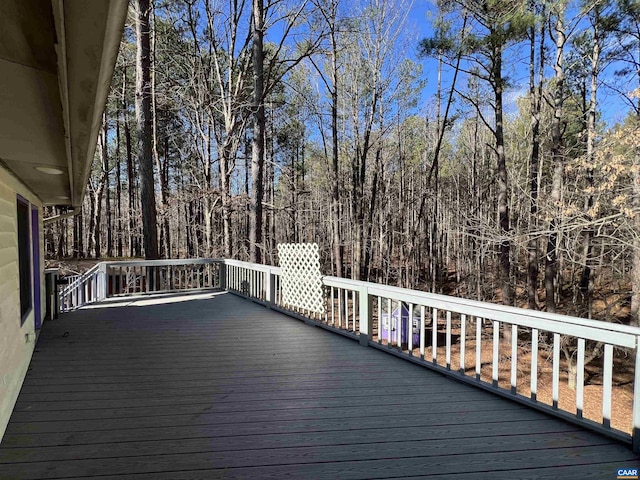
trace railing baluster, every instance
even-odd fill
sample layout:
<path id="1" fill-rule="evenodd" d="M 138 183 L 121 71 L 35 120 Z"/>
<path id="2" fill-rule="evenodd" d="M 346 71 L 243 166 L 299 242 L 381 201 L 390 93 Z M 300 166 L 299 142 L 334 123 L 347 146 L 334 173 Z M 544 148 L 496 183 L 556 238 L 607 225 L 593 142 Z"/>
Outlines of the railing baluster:
<path id="1" fill-rule="evenodd" d="M 426 324 L 425 311 L 425 306 L 421 305 L 420 326 L 420 356 L 422 360 L 424 360 L 425 354 L 425 341 L 426 327 L 425 322 Z"/>
<path id="2" fill-rule="evenodd" d="M 583 418 L 583 412 L 584 404 L 583 406 L 584 394 L 584 371 L 585 349 L 585 340 L 581 338 L 578 338 L 578 346 L 576 370 L 576 414 L 579 418 Z M 569 372 L 570 376 L 571 372 Z"/>
<path id="3" fill-rule="evenodd" d="M 355 290 L 352 290 L 352 302 L 353 324 L 353 333 L 356 333 L 357 329 L 356 320 L 356 315 L 359 307 L 359 303 L 356 298 L 357 294 Z"/>
<path id="4" fill-rule="evenodd" d="M 481 353 L 482 331 L 482 318 L 476 317 L 476 366 L 475 364 L 476 379 L 479 380 L 481 379 Z"/>
<path id="5" fill-rule="evenodd" d="M 334 288 L 335 287 L 331 286 L 330 300 L 331 318 L 331 326 L 335 326 L 334 298 Z"/>
<path id="6" fill-rule="evenodd" d="M 378 296 L 377 298 L 377 302 L 378 324 L 378 343 L 381 344 L 382 342 L 382 330 L 383 332 L 382 323 L 382 300 L 380 296 Z"/>
<path id="7" fill-rule="evenodd" d="M 518 326 L 513 323 L 512 327 L 511 338 L 512 343 L 511 356 L 511 393 L 516 395 L 517 391 L 517 381 L 518 359 Z"/>
<path id="8" fill-rule="evenodd" d="M 537 401 L 537 376 L 538 354 L 538 336 L 539 334 L 538 329 L 533 328 L 531 331 L 531 358 L 530 381 L 530 397 L 532 401 Z"/>
<path id="9" fill-rule="evenodd" d="M 344 314 L 345 324 L 344 328 L 349 331 L 349 304 L 348 302 L 349 300 L 348 296 L 349 290 L 345 288 L 344 291 L 344 307 L 345 309 Z"/>
<path id="10" fill-rule="evenodd" d="M 409 307 L 409 312 L 407 330 L 407 343 L 408 347 L 409 355 L 413 356 L 413 347 L 414 349 L 413 340 L 413 326 L 414 304 L 410 302 Z"/>
<path id="11" fill-rule="evenodd" d="M 606 428 L 611 428 L 612 393 L 612 382 L 613 360 L 613 346 L 609 344 L 605 344 L 604 351 L 603 378 L 603 403 L 602 407 L 603 421 L 603 426 Z"/>
<path id="12" fill-rule="evenodd" d="M 466 367 L 466 361 L 465 357 L 466 353 L 465 349 L 466 345 L 466 315 L 461 313 L 461 321 L 460 326 L 461 324 L 460 335 L 460 354 L 459 369 L 460 373 L 464 375 L 466 370 L 465 365 Z"/>
<path id="13" fill-rule="evenodd" d="M 339 287 L 337 291 L 338 307 L 338 328 L 342 328 L 342 293 L 340 288 Z"/>
<path id="14" fill-rule="evenodd" d="M 493 326 L 493 330 L 492 371 L 492 383 L 494 387 L 498 387 L 499 383 L 499 362 L 500 360 L 499 355 L 500 333 L 500 322 L 496 320 L 492 322 Z"/>
<path id="15" fill-rule="evenodd" d="M 559 396 L 559 381 L 560 347 L 560 334 L 554 333 L 553 348 L 553 363 L 552 368 L 553 372 L 552 377 L 552 394 L 553 408 L 558 408 Z"/>
<path id="16" fill-rule="evenodd" d="M 387 338 L 388 346 L 391 347 L 392 345 L 392 337 L 393 339 L 392 332 L 392 302 L 391 298 L 387 298 L 387 303 L 388 319 Z"/>
<path id="17" fill-rule="evenodd" d="M 206 264 L 202 266 L 200 271 L 201 275 L 201 282 L 202 288 L 212 288 L 213 286 L 212 282 L 211 281 L 211 273 L 210 275 L 211 264 Z"/>
<path id="18" fill-rule="evenodd" d="M 432 362 L 437 365 L 437 347 L 438 341 L 437 343 L 438 325 L 438 309 L 434 308 L 432 310 Z"/>
<path id="19" fill-rule="evenodd" d="M 450 371 L 451 365 L 451 311 L 447 310 L 446 315 L 446 353 L 445 357 L 446 367 Z"/>

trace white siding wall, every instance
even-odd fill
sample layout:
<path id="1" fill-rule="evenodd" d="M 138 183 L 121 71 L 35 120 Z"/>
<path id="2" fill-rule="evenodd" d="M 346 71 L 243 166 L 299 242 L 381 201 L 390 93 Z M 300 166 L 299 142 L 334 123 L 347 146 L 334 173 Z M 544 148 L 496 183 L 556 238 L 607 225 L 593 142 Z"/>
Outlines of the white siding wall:
<path id="1" fill-rule="evenodd" d="M 36 197 L 18 180 L 0 165 L 0 440 L 4 433 L 30 361 L 35 344 L 34 325 L 34 313 L 32 309 L 21 328 L 20 324 L 19 278 L 17 241 L 16 194 L 20 195 L 39 208 L 40 214 L 40 249 L 41 293 L 42 316 L 44 316 L 44 263 L 42 217 L 41 201 Z"/>

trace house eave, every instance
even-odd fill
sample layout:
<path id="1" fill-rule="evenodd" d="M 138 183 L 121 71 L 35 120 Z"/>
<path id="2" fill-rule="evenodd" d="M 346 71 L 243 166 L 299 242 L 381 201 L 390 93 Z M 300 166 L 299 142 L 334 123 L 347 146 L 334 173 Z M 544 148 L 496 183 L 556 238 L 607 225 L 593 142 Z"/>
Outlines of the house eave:
<path id="1" fill-rule="evenodd" d="M 46 2 L 39 0 L 4 0 L 0 6 L 0 160 L 9 169 L 46 204 L 79 206 L 82 202 L 94 155 L 99 131 L 122 35 L 128 4 L 127 0 L 53 0 Z M 57 171 L 59 175 L 43 174 L 42 170 Z"/>

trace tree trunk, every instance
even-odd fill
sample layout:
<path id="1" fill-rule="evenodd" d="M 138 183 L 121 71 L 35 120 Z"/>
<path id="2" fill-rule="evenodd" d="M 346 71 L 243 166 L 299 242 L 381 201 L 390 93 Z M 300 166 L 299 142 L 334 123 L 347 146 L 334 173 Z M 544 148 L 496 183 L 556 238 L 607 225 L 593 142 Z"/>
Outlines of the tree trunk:
<path id="1" fill-rule="evenodd" d="M 120 114 L 116 120 L 116 199 L 117 221 L 117 256 L 122 259 L 123 255 L 123 235 L 122 212 L 121 197 L 122 193 L 121 174 L 121 158 L 120 129 Z"/>
<path id="2" fill-rule="evenodd" d="M 264 82 L 264 51 L 263 47 L 264 27 L 264 0 L 253 0 L 252 18 L 253 22 L 253 73 L 254 87 L 252 103 L 253 117 L 252 159 L 251 172 L 252 183 L 251 187 L 250 210 L 249 250 L 250 262 L 261 263 L 263 251 L 262 232 L 262 203 L 263 199 L 265 127 Z"/>
<path id="3" fill-rule="evenodd" d="M 331 68 L 332 76 L 331 103 L 331 128 L 332 140 L 331 163 L 332 182 L 331 197 L 331 220 L 332 224 L 334 267 L 336 276 L 341 277 L 344 275 L 344 252 L 342 241 L 340 214 L 339 159 L 338 126 L 338 77 L 339 73 L 338 68 L 338 49 L 336 33 L 337 1 L 332 1 L 329 21 L 331 48 Z"/>
<path id="4" fill-rule="evenodd" d="M 532 25 L 530 31 L 530 87 L 531 109 L 531 136 L 532 146 L 530 160 L 530 220 L 529 230 L 537 230 L 538 201 L 538 180 L 540 145 L 540 118 L 542 103 L 542 93 L 544 74 L 545 57 L 544 53 L 545 31 L 545 5 L 543 1 L 541 18 L 538 60 L 538 78 L 536 84 L 536 24 Z M 538 310 L 537 295 L 537 290 L 539 271 L 539 264 L 538 241 L 537 236 L 530 235 L 527 248 L 528 252 L 528 299 L 529 309 Z M 534 10 L 535 2 L 532 2 L 532 10 Z"/>
<path id="5" fill-rule="evenodd" d="M 105 200 L 106 230 L 106 254 L 108 258 L 113 258 L 113 234 L 112 217 L 111 200 L 109 167 L 108 148 L 108 121 L 106 113 L 103 116 L 103 153 L 102 157 L 103 165 Z"/>
<path id="6" fill-rule="evenodd" d="M 168 227 L 167 196 L 168 191 L 167 184 L 167 180 L 158 149 L 158 115 L 156 103 L 157 94 L 156 91 L 156 78 L 155 68 L 150 71 L 151 93 L 152 142 L 152 147 L 153 159 L 159 176 L 161 193 L 160 200 L 161 233 L 160 242 L 161 246 L 159 253 L 163 253 L 165 258 L 170 258 L 171 255 L 169 243 L 167 239 L 169 235 Z M 155 19 L 155 11 L 152 7 L 152 20 L 150 26 L 150 36 L 152 64 L 155 65 L 156 61 L 156 42 Z"/>
<path id="7" fill-rule="evenodd" d="M 123 75 L 122 98 L 121 97 L 122 105 L 123 119 L 125 140 L 126 154 L 127 181 L 128 185 L 128 226 L 129 232 L 128 244 L 130 257 L 139 256 L 139 241 L 137 233 L 136 220 L 134 216 L 135 206 L 135 180 L 134 163 L 132 147 L 131 133 L 128 120 L 128 107 L 126 97 L 126 88 L 127 80 L 125 67 Z"/>
<path id="8" fill-rule="evenodd" d="M 170 226 L 169 219 L 169 209 L 168 205 L 169 201 L 169 141 L 169 137 L 165 135 L 164 142 L 164 163 L 159 166 L 161 185 L 161 193 L 164 212 L 163 213 L 163 219 L 164 241 L 166 258 L 171 258 L 172 252 L 171 247 L 172 247 Z"/>
<path id="9" fill-rule="evenodd" d="M 229 145 L 225 145 L 221 150 L 221 155 L 219 161 L 219 176 L 221 195 L 222 228 L 223 238 L 223 253 L 226 258 L 232 258 L 231 227 L 231 203 L 230 180 L 230 160 L 231 154 Z M 246 187 L 248 191 L 248 181 Z"/>
<path id="10" fill-rule="evenodd" d="M 149 0 L 138 0 L 138 9 L 136 17 L 136 36 L 137 40 L 136 61 L 136 116 L 138 137 L 142 215 L 143 219 L 143 239 L 145 259 L 158 259 L 157 218 L 154 182 L 152 144 L 151 79 L 150 18 L 150 8 Z"/>
<path id="11" fill-rule="evenodd" d="M 562 120 L 564 95 L 564 82 L 565 78 L 563 66 L 563 56 L 566 39 L 564 24 L 564 17 L 565 11 L 563 2 L 559 2 L 556 21 L 554 28 L 556 43 L 556 56 L 554 68 L 555 73 L 554 110 L 551 128 L 552 143 L 551 147 L 552 161 L 554 165 L 552 181 L 551 197 L 553 204 L 553 216 L 550 223 L 550 232 L 547 243 L 547 250 L 545 262 L 545 274 L 546 306 L 548 312 L 555 312 L 556 307 L 555 296 L 555 288 L 557 272 L 557 257 L 558 229 L 560 225 L 561 207 L 561 194 L 564 175 L 564 153 Z"/>
<path id="12" fill-rule="evenodd" d="M 494 50 L 494 69 L 493 74 L 495 101 L 495 139 L 497 159 L 497 176 L 498 182 L 497 199 L 501 241 L 499 248 L 499 275 L 502 294 L 502 301 L 504 305 L 513 305 L 513 290 L 510 277 L 510 241 L 508 237 L 510 229 L 508 199 L 508 184 L 504 143 L 503 118 L 503 89 L 502 66 L 502 46 L 497 46 Z"/>
<path id="13" fill-rule="evenodd" d="M 630 315 L 631 319 L 630 324 L 633 326 L 640 326 L 640 238 L 637 234 L 633 239 L 632 269 L 630 275 L 631 286 L 632 290 Z M 640 152 L 636 151 L 634 156 L 633 185 L 633 205 L 635 212 L 640 211 Z M 633 223 L 636 232 L 640 232 L 640 215 L 636 214 L 633 218 Z"/>
<path id="14" fill-rule="evenodd" d="M 95 212 L 96 208 L 95 201 L 95 189 L 92 184 L 88 192 L 89 200 L 89 204 L 90 208 L 89 213 L 88 238 L 87 252 L 87 256 L 91 255 L 94 247 L 95 233 Z"/>
<path id="15" fill-rule="evenodd" d="M 102 246 L 101 237 L 102 233 L 101 229 L 102 211 L 102 201 L 104 194 L 104 174 L 99 183 L 98 189 L 96 190 L 94 203 L 95 207 L 94 211 L 95 217 L 93 224 L 94 228 L 92 233 L 94 250 L 94 258 L 99 259 L 102 255 Z"/>
<path id="16" fill-rule="evenodd" d="M 591 56 L 590 89 L 590 97 L 587 115 L 587 136 L 586 153 L 587 165 L 594 165 L 594 152 L 596 129 L 597 90 L 600 65 L 600 44 L 601 40 L 599 6 L 595 5 L 592 13 L 593 41 Z M 587 308 L 589 318 L 591 318 L 592 273 L 591 268 L 593 262 L 592 247 L 593 229 L 589 225 L 583 233 L 583 257 L 584 265 L 579 286 L 583 301 Z M 586 176 L 588 193 L 584 206 L 584 211 L 588 219 L 592 221 L 591 209 L 594 202 L 593 194 L 594 178 L 594 170 L 588 167 Z"/>

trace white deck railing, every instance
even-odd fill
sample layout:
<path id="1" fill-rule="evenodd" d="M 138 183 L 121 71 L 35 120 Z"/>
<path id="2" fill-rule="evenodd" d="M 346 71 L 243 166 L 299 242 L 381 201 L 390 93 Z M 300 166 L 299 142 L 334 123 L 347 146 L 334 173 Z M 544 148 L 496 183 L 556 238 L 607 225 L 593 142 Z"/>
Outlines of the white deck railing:
<path id="1" fill-rule="evenodd" d="M 283 304 L 279 268 L 232 260 L 193 259 L 119 262 L 102 262 L 60 291 L 61 310 L 65 311 L 113 296 L 217 288 L 224 289 L 290 315 L 358 340 L 364 345 L 375 347 L 445 374 L 630 443 L 636 452 L 640 447 L 640 328 L 516 308 L 335 277 L 323 277 L 326 305 L 325 313 L 308 312 Z M 601 406 L 597 420 L 585 418 L 585 368 L 589 351 L 598 348 L 603 353 L 589 367 L 592 376 L 601 379 Z M 624 400 L 613 396 L 613 379 L 623 376 L 634 385 L 631 405 L 632 425 L 611 425 L 614 402 Z M 561 395 L 562 377 L 567 375 L 567 362 L 571 362 L 575 383 L 569 408 Z"/>
<path id="2" fill-rule="evenodd" d="M 59 290 L 58 294 L 59 308 L 61 312 L 64 312 L 78 308 L 86 304 L 101 300 L 106 298 L 106 292 L 104 288 L 103 264 L 98 263 L 82 275 L 75 275 L 69 278 L 69 283 Z"/>
<path id="3" fill-rule="evenodd" d="M 168 260 L 105 262 L 98 263 L 83 275 L 77 276 L 58 293 L 60 312 L 66 312 L 111 297 L 152 293 L 166 293 L 215 288 L 221 288 L 221 273 L 224 268 L 224 261 L 213 259 L 183 259 L 178 260 Z"/>

